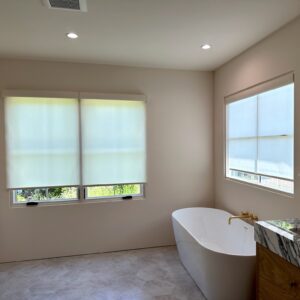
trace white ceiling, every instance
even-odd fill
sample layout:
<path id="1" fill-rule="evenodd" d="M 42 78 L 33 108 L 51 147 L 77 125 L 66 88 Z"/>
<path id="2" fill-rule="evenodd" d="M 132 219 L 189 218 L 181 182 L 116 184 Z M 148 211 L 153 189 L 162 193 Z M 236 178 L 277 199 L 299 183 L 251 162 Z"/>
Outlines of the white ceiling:
<path id="1" fill-rule="evenodd" d="M 296 17 L 300 14 L 300 0 L 87 0 L 88 13 L 51 10 L 41 4 L 42 0 L 0 0 L 0 57 L 99 63 L 106 64 L 201 70 L 213 70 L 265 37 Z M 65 35 L 68 31 L 76 31 L 79 35 L 78 40 L 68 40 Z M 203 51 L 200 46 L 204 43 L 210 43 L 213 47 L 210 51 Z"/>

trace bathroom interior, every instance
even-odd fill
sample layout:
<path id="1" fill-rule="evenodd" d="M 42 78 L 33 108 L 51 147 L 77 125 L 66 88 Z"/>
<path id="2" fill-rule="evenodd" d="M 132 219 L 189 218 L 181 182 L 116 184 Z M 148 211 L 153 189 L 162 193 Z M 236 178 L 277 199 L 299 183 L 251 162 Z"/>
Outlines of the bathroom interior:
<path id="1" fill-rule="evenodd" d="M 152 300 L 285 300 L 300 299 L 300 106 L 297 101 L 300 97 L 300 0 L 295 0 L 137 0 L 0 0 L 0 7 L 0 255 L 0 300 Z"/>

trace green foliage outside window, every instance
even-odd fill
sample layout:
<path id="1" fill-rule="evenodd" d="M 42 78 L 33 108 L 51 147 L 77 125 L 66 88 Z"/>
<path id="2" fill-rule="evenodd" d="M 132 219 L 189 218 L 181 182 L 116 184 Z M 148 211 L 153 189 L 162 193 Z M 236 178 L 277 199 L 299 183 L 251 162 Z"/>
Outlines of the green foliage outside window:
<path id="1" fill-rule="evenodd" d="M 52 188 L 45 188 L 29 189 L 15 190 L 15 202 L 20 203 L 25 203 L 29 201 L 44 201 L 67 200 L 78 199 L 78 187 L 56 187 Z M 131 195 L 138 195 L 142 194 L 141 188 L 141 184 L 127 184 L 125 185 L 96 186 L 86 188 L 86 198 L 94 198 L 109 197 Z"/>
<path id="2" fill-rule="evenodd" d="M 87 198 L 108 197 L 115 196 L 134 195 L 138 195 L 142 193 L 141 189 L 141 185 L 137 184 L 129 184 L 125 185 L 118 185 L 102 186 L 88 187 L 87 190 Z"/>

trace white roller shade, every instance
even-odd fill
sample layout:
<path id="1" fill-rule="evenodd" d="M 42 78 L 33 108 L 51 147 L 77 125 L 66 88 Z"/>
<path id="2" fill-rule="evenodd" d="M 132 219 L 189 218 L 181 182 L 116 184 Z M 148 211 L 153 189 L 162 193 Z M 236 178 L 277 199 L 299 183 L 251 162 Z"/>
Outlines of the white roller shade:
<path id="1" fill-rule="evenodd" d="M 250 97 L 237 102 L 232 103 L 227 106 L 227 142 L 228 160 L 230 168 L 235 169 L 239 169 L 241 170 L 255 172 L 257 152 L 257 97 Z"/>
<path id="2" fill-rule="evenodd" d="M 293 170 L 294 158 L 294 84 L 291 84 L 263 93 L 258 96 L 258 118 L 259 122 L 258 131 L 258 153 L 257 172 L 264 174 L 292 179 L 294 178 Z"/>
<path id="3" fill-rule="evenodd" d="M 79 137 L 78 130 L 79 126 L 78 119 L 78 100 L 66 98 L 16 97 L 5 97 L 6 146 L 7 160 L 7 187 L 11 189 L 33 187 L 70 186 L 79 184 Z"/>
<path id="4" fill-rule="evenodd" d="M 146 172 L 145 127 L 145 102 L 143 101 L 100 99 L 81 99 L 82 155 L 82 177 L 83 185 L 117 184 L 128 183 L 144 183 L 146 180 Z"/>
<path id="5" fill-rule="evenodd" d="M 293 71 L 288 73 L 284 74 L 258 84 L 248 88 L 232 94 L 225 97 L 225 103 L 229 103 L 254 96 L 258 94 L 266 92 L 286 85 L 290 84 L 294 82 L 294 75 Z"/>
<path id="6" fill-rule="evenodd" d="M 293 179 L 294 166 L 294 84 L 292 83 L 241 100 L 228 103 L 226 107 L 227 117 L 227 159 L 228 169 L 237 170 L 288 179 Z"/>

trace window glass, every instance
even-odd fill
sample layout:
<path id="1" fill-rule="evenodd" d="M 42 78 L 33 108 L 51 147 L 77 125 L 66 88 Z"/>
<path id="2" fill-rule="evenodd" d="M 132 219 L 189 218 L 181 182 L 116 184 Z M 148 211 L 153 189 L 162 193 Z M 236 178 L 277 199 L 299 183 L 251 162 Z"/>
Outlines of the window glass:
<path id="1" fill-rule="evenodd" d="M 141 196 L 143 193 L 142 189 L 142 185 L 138 184 L 129 184 L 125 185 L 116 185 L 100 186 L 86 187 L 86 197 L 87 199 L 98 198 L 119 197 L 128 196 Z"/>
<path id="2" fill-rule="evenodd" d="M 293 84 L 291 84 L 286 86 L 279 88 L 260 94 L 258 98 L 258 120 L 259 118 L 258 135 L 261 136 L 284 135 L 293 135 L 294 127 L 294 93 Z"/>
<path id="3" fill-rule="evenodd" d="M 26 189 L 22 189 L 16 190 L 13 192 L 14 196 L 14 203 L 24 203 L 32 201 L 35 202 L 48 202 L 76 200 L 78 200 L 78 188 L 76 187 L 58 187 L 54 188 L 48 188 Z"/>
<path id="4" fill-rule="evenodd" d="M 257 139 L 255 138 L 250 138 L 244 139 L 240 138 L 242 139 L 233 139 L 228 141 L 228 145 L 229 161 L 230 168 L 247 171 L 255 172 L 256 166 L 257 143 Z"/>
<path id="5" fill-rule="evenodd" d="M 293 137 L 283 137 L 279 136 L 275 137 L 271 136 L 272 137 L 259 138 L 258 143 L 259 146 L 258 149 L 259 156 L 257 162 L 257 172 L 262 174 L 269 175 L 286 178 L 293 179 Z"/>
<path id="6" fill-rule="evenodd" d="M 234 102 L 229 105 L 227 110 L 228 120 L 228 131 L 227 133 L 229 138 L 246 137 L 252 137 L 257 135 L 257 108 L 256 97 L 250 97 L 240 101 Z"/>
<path id="7" fill-rule="evenodd" d="M 226 139 L 226 175 L 228 177 L 287 192 L 293 194 L 294 162 L 294 84 L 287 84 L 287 85 L 277 88 L 243 99 L 237 100 L 227 104 L 226 113 L 227 130 Z"/>

